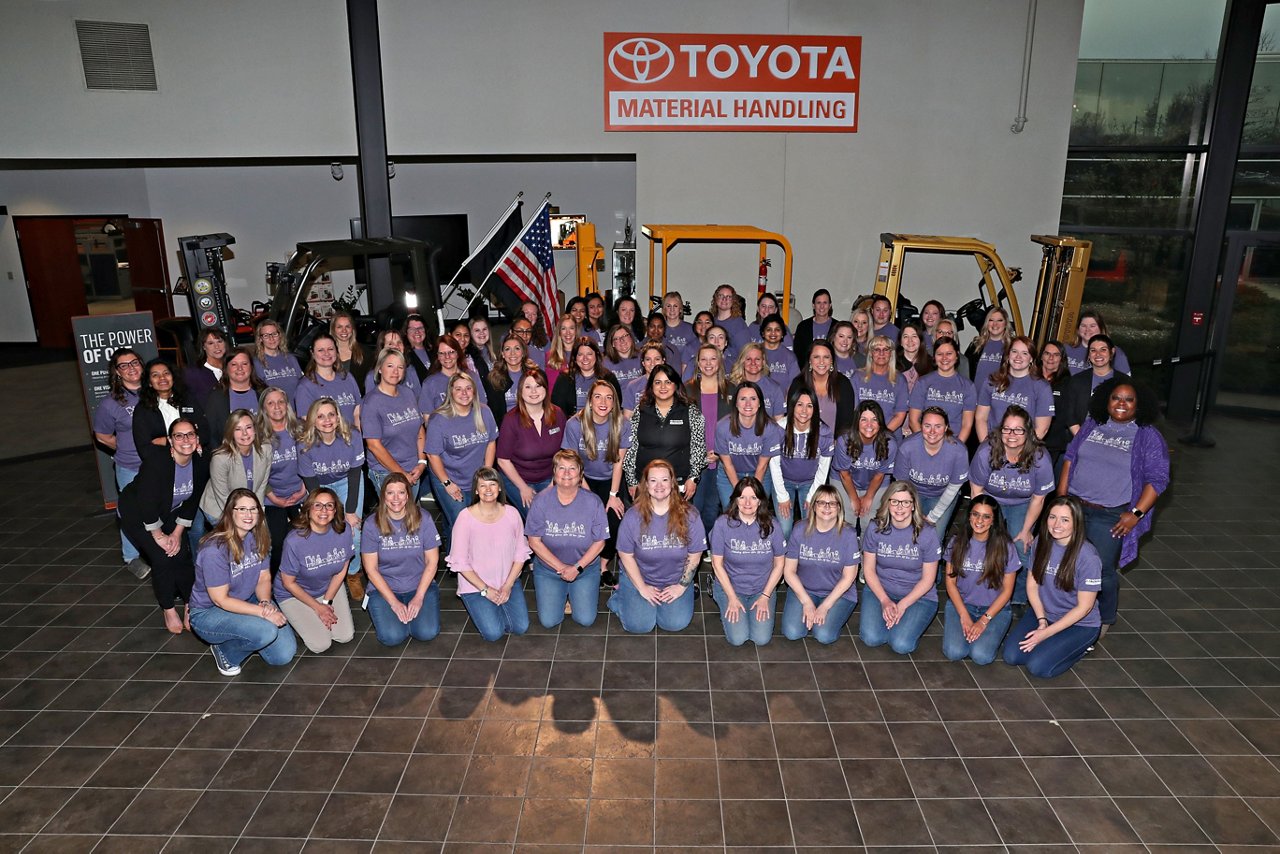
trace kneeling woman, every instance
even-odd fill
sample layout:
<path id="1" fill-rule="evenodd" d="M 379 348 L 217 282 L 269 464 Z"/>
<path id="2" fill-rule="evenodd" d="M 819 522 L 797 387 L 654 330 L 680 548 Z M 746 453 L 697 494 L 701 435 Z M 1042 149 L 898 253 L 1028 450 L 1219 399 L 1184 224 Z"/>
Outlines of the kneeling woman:
<path id="1" fill-rule="evenodd" d="M 780 525 L 775 524 L 770 504 L 762 484 L 753 475 L 740 477 L 732 492 L 726 512 L 717 520 L 710 536 L 711 560 L 714 573 L 713 597 L 719 607 L 726 638 L 732 646 L 741 646 L 749 639 L 758 646 L 767 644 L 772 637 L 775 619 L 776 589 L 782 576 L 785 547 Z"/>
<path id="2" fill-rule="evenodd" d="M 695 603 L 693 584 L 707 539 L 699 514 L 678 491 L 676 471 L 666 460 L 658 459 L 646 464 L 639 482 L 634 505 L 627 511 L 619 530 L 617 548 L 622 570 L 618 587 L 609 599 L 608 606 L 628 632 L 645 633 L 657 626 L 668 631 L 681 631 L 691 623 Z"/>
<path id="3" fill-rule="evenodd" d="M 867 646 L 876 647 L 887 643 L 900 655 L 915 651 L 920 637 L 936 615 L 938 606 L 936 584 L 937 567 L 941 552 L 938 531 L 924 519 L 914 485 L 898 480 L 889 486 L 872 523 L 863 535 L 862 544 L 865 584 L 860 625 L 860 637 Z"/>
<path id="4" fill-rule="evenodd" d="M 999 503 L 989 495 L 978 495 L 973 498 L 966 524 L 947 546 L 943 556 L 948 565 L 945 582 L 948 599 L 945 607 L 943 653 L 950 660 L 957 661 L 969 657 L 977 664 L 986 665 L 994 660 L 1012 621 L 1011 601 L 1020 560 L 1004 520 Z"/>
<path id="5" fill-rule="evenodd" d="M 1034 556 L 1027 584 L 1027 592 L 1031 607 L 1014 627 L 1004 645 L 1004 660 L 1010 665 L 1025 665 L 1029 673 L 1040 678 L 1052 678 L 1070 669 L 1097 639 L 1101 626 L 1098 598 L 1102 585 L 1102 564 L 1097 552 L 1086 539 L 1084 516 L 1080 501 L 1074 497 L 1056 496 L 1047 503 L 1045 523 L 1034 547 Z"/>
<path id="6" fill-rule="evenodd" d="M 522 635 L 529 629 L 529 617 L 527 607 L 519 581 L 523 565 L 531 554 L 519 512 L 507 503 L 500 474 L 489 465 L 477 469 L 472 481 L 472 504 L 459 514 L 451 532 L 451 544 L 447 561 L 451 570 L 459 575 L 458 592 L 469 615 L 483 637 L 490 642 L 501 640 L 505 634 Z"/>
<path id="7" fill-rule="evenodd" d="M 269 665 L 286 665 L 296 654 L 297 642 L 284 614 L 272 599 L 272 584 L 269 564 L 270 540 L 260 501 L 254 492 L 244 487 L 232 490 L 215 528 L 203 539 L 196 562 L 196 577 L 190 603 L 190 623 L 195 634 L 210 644 L 217 668 L 222 675 L 229 677 L 239 675 L 243 661 L 257 651 Z"/>
<path id="8" fill-rule="evenodd" d="M 597 616 L 601 569 L 599 559 L 609 533 L 609 527 L 603 503 L 591 490 L 583 488 L 583 462 L 575 450 L 560 450 L 552 457 L 554 486 L 537 494 L 530 505 L 525 531 L 534 556 L 533 573 L 539 622 L 548 629 L 563 623 L 566 602 L 570 602 L 573 620 L 583 626 L 592 626 Z"/>
<path id="9" fill-rule="evenodd" d="M 833 486 L 824 484 L 815 491 L 810 516 L 798 527 L 793 529 L 786 553 L 784 572 L 788 590 L 781 620 L 783 633 L 789 640 L 799 640 L 811 634 L 819 643 L 830 644 L 836 641 L 857 604 L 856 578 L 861 558 L 858 536 L 853 522 L 845 522 L 840 494 Z"/>
<path id="10" fill-rule="evenodd" d="M 322 486 L 308 496 L 284 543 L 280 567 L 273 584 L 275 598 L 293 628 L 312 653 L 326 652 L 333 643 L 347 643 L 353 639 L 354 627 L 350 606 L 344 582 L 347 565 L 354 554 L 353 529 L 349 528 L 344 518 L 343 506 L 334 490 Z"/>
<path id="11" fill-rule="evenodd" d="M 411 636 L 417 641 L 431 641 L 440 631 L 439 592 L 436 576 L 439 562 L 440 539 L 431 516 L 421 512 L 417 502 L 411 499 L 415 488 L 403 472 L 392 472 L 383 481 L 377 511 L 364 521 L 361 539 L 361 559 L 368 581 L 366 606 L 379 642 L 387 646 L 397 646 Z"/>

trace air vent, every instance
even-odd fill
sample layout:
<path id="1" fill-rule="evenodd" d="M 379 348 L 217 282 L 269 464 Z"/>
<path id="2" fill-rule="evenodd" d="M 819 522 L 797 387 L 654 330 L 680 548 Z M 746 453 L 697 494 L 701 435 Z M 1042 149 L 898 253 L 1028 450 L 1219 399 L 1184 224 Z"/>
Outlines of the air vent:
<path id="1" fill-rule="evenodd" d="M 157 91 L 157 85 L 148 25 L 143 24 L 77 20 L 75 23 L 87 89 L 95 90 Z"/>

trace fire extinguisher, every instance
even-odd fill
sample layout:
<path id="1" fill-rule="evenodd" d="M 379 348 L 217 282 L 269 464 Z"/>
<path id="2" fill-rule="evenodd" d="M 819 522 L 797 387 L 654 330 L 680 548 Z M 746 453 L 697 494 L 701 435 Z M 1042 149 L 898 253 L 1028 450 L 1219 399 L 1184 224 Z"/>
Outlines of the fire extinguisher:
<path id="1" fill-rule="evenodd" d="M 768 272 L 771 262 L 768 258 L 763 258 L 760 263 L 758 273 L 758 296 L 762 296 L 766 292 L 768 285 Z"/>

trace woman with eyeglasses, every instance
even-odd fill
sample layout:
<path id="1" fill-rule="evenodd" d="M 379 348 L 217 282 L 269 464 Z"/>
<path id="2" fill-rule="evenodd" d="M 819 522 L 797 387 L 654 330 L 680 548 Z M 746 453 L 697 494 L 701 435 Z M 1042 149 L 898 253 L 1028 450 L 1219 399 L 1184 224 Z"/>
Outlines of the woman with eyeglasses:
<path id="1" fill-rule="evenodd" d="M 1002 649 L 1006 664 L 1025 667 L 1031 675 L 1045 679 L 1052 678 L 1070 669 L 1098 639 L 1102 622 L 1098 600 L 1104 583 L 1102 562 L 1093 546 L 1086 538 L 1084 515 L 1080 501 L 1074 497 L 1058 495 L 1048 501 L 1044 523 L 1034 546 L 1034 555 L 1027 585 L 1030 607 L 1010 631 Z"/>
<path id="2" fill-rule="evenodd" d="M 199 450 L 199 430 L 191 419 L 178 418 L 169 426 L 167 454 L 153 453 L 143 457 L 137 476 L 123 488 L 118 498 L 117 513 L 122 530 L 149 566 L 152 586 L 169 632 L 179 634 L 184 630 L 184 619 L 177 613 L 175 599 L 190 602 L 194 573 L 193 556 L 188 533 L 200 511 L 198 503 L 208 480 L 208 463 Z"/>
<path id="3" fill-rule="evenodd" d="M 258 496 L 247 489 L 238 488 L 232 492 L 216 526 L 203 540 L 196 561 L 195 580 L 190 599 L 190 626 L 196 635 L 209 644 L 218 671 L 226 678 L 240 675 L 242 663 L 256 651 L 268 665 L 279 666 L 290 663 L 297 651 L 297 639 L 284 614 L 272 599 L 272 583 L 269 565 L 269 537 Z"/>
<path id="4" fill-rule="evenodd" d="M 520 514 L 506 502 L 500 475 L 493 467 L 485 466 L 476 471 L 471 486 L 472 502 L 458 517 L 453 527 L 447 563 L 451 571 L 458 575 L 458 593 L 474 625 L 486 641 L 495 642 L 507 635 L 523 635 L 529 628 L 529 615 L 520 580 L 523 565 L 531 555 Z"/>
<path id="5" fill-rule="evenodd" d="M 827 482 L 834 449 L 834 438 L 831 430 L 819 417 L 816 393 L 797 381 L 790 389 L 787 411 L 779 453 L 769 459 L 770 477 L 773 483 L 779 523 L 784 540 L 789 539 L 797 515 L 803 520 L 810 516 L 811 502 L 818 489 Z M 811 350 L 811 360 L 817 349 Z"/>
<path id="6" fill-rule="evenodd" d="M 923 633 L 937 615 L 938 601 L 936 585 L 941 546 L 937 529 L 925 520 L 914 486 L 910 482 L 895 481 L 888 487 L 872 524 L 862 537 L 862 570 L 865 578 L 859 635 L 863 643 L 872 648 L 888 644 L 895 653 L 906 655 L 915 650 Z"/>
<path id="7" fill-rule="evenodd" d="M 857 577 L 861 554 L 858 536 L 853 523 L 846 523 L 838 491 L 825 483 L 816 490 L 812 504 L 812 511 L 801 526 L 793 530 L 788 540 L 783 569 L 787 590 L 781 621 L 782 633 L 791 641 L 810 636 L 826 646 L 838 640 L 857 603 Z"/>
<path id="8" fill-rule="evenodd" d="M 434 346 L 435 354 L 417 397 L 419 409 L 429 418 L 431 413 L 445 403 L 447 392 L 454 377 L 464 374 L 472 378 L 476 390 L 481 387 L 481 381 L 478 375 L 468 368 L 463 347 L 452 335 L 444 335 L 437 339 Z"/>
<path id="9" fill-rule="evenodd" d="M 715 324 L 725 329 L 728 334 L 730 345 L 739 350 L 751 341 L 747 325 L 742 316 L 742 310 L 735 290 L 732 285 L 725 283 L 718 285 L 714 292 L 710 308 Z"/>
<path id="10" fill-rule="evenodd" d="M 273 583 L 274 596 L 290 625 L 310 651 L 317 654 L 327 651 L 333 643 L 346 644 L 354 638 L 354 624 L 345 584 L 347 565 L 355 554 L 354 531 L 346 525 L 343 505 L 333 490 L 321 486 L 308 496 L 285 539 L 280 568 Z"/>
<path id="11" fill-rule="evenodd" d="M 885 417 L 888 429 L 896 434 L 906 422 L 909 396 L 905 380 L 897 370 L 894 344 L 888 337 L 877 335 L 870 340 L 866 367 L 855 375 L 853 382 L 858 402 L 875 401 L 880 405 Z"/>
<path id="12" fill-rule="evenodd" d="M 254 355 L 254 371 L 265 386 L 278 388 L 284 391 L 287 398 L 291 398 L 302 375 L 302 371 L 297 359 L 289 350 L 288 342 L 283 331 L 278 323 L 270 319 L 265 319 L 259 322 L 255 330 Z"/>
<path id="13" fill-rule="evenodd" d="M 888 485 L 897 453 L 898 443 L 886 426 L 880 405 L 875 400 L 865 400 L 859 403 L 855 415 L 855 428 L 844 435 L 836 438 L 832 466 L 839 478 L 845 508 L 844 512 L 851 524 L 857 523 L 861 532 L 865 533 Z"/>
<path id="14" fill-rule="evenodd" d="M 366 608 L 379 643 L 392 648 L 410 639 L 425 642 L 434 639 L 440 631 L 439 589 L 437 579 L 441 541 L 432 517 L 422 511 L 412 497 L 415 488 L 401 472 L 391 474 L 383 481 L 377 510 L 364 521 L 360 549 L 362 565 L 368 579 Z"/>
<path id="15" fill-rule="evenodd" d="M 339 365 L 337 344 L 333 337 L 326 333 L 321 333 L 312 340 L 310 361 L 294 392 L 293 401 L 295 412 L 306 412 L 316 400 L 327 397 L 335 402 L 344 420 L 349 424 L 360 427 L 359 414 L 361 401 L 364 396 L 356 379 Z"/>
<path id="16" fill-rule="evenodd" d="M 129 348 L 119 348 L 112 354 L 109 364 L 109 393 L 98 404 L 93 413 L 93 432 L 96 443 L 112 454 L 117 494 L 136 478 L 141 465 L 141 458 L 133 437 L 133 417 L 140 400 L 143 372 L 143 361 L 136 351 Z M 120 535 L 124 568 L 139 579 L 145 580 L 151 571 L 122 529 Z"/>
<path id="17" fill-rule="evenodd" d="M 265 517 L 272 540 L 271 564 L 273 573 L 279 569 L 284 541 L 292 522 L 302 510 L 302 504 L 309 492 L 302 479 L 299 468 L 297 440 L 301 432 L 301 425 L 288 402 L 288 397 L 282 389 L 271 387 L 261 393 L 255 425 L 256 431 L 267 439 L 271 454 L 267 488 L 264 497 Z"/>
<path id="18" fill-rule="evenodd" d="M 695 604 L 694 581 L 706 544 L 705 532 L 698 514 L 680 494 L 678 473 L 666 459 L 654 459 L 645 466 L 638 486 L 634 504 L 624 518 L 618 534 L 618 556 L 623 569 L 618 586 L 608 600 L 608 608 L 618 616 L 624 630 L 630 633 L 647 633 L 658 627 L 666 631 L 680 631 L 688 627 L 692 619 Z"/>
<path id="19" fill-rule="evenodd" d="M 609 527 L 604 504 L 591 490 L 583 488 L 583 463 L 576 450 L 560 450 L 553 455 L 554 485 L 536 495 L 530 507 L 525 530 L 533 556 L 533 573 L 538 619 L 544 628 L 553 628 L 563 623 L 568 603 L 574 622 L 584 626 L 591 626 L 597 617 L 601 579 L 600 557 L 605 548 Z"/>
<path id="20" fill-rule="evenodd" d="M 975 414 L 975 428 L 979 442 L 985 442 L 988 436 L 1001 422 L 1004 411 L 1010 404 L 1017 404 L 1031 415 L 1035 434 L 1042 439 L 1046 435 L 1055 412 L 1052 390 L 1048 384 L 1031 373 L 1037 355 L 1034 343 L 1025 336 L 1018 336 L 1010 340 L 1000 367 L 977 387 L 977 404 Z"/>
<path id="21" fill-rule="evenodd" d="M 612 373 L 622 389 L 631 381 L 642 376 L 643 371 L 638 354 L 638 346 L 629 328 L 621 325 L 616 325 L 608 330 L 606 347 L 604 353 L 604 366 L 608 372 Z"/>
<path id="22" fill-rule="evenodd" d="M 420 389 L 434 360 L 427 346 L 428 333 L 425 319 L 421 314 L 413 313 L 407 316 L 402 331 L 402 336 L 408 347 L 402 352 L 406 360 L 406 371 L 414 374 L 417 380 L 416 388 Z"/>
<path id="23" fill-rule="evenodd" d="M 944 577 L 947 596 L 944 619 L 943 654 L 952 662 L 970 658 L 978 665 L 986 665 L 995 660 L 1013 619 L 1010 605 L 1020 561 L 1004 521 L 1000 505 L 990 495 L 976 495 L 971 504 L 966 523 L 948 544 L 943 554 L 947 569 Z"/>
<path id="24" fill-rule="evenodd" d="M 922 431 L 904 439 L 898 447 L 893 472 L 894 480 L 909 481 L 915 486 L 920 502 L 920 510 L 930 524 L 945 532 L 962 486 L 968 481 L 969 461 L 967 450 L 951 433 L 945 411 L 937 407 L 928 407 L 921 418 Z"/>
<path id="25" fill-rule="evenodd" d="M 405 358 L 399 351 L 385 350 L 379 354 L 375 370 L 377 385 L 364 399 L 361 405 L 361 430 L 366 448 L 369 476 L 375 488 L 380 490 L 382 483 L 390 473 L 402 473 L 415 488 L 415 499 L 427 467 L 424 451 L 425 431 L 419 400 L 401 386 L 407 368 Z"/>
<path id="26" fill-rule="evenodd" d="M 741 646 L 749 640 L 759 647 L 771 641 L 776 615 L 776 588 L 782 576 L 785 544 L 780 527 L 776 525 L 764 487 L 757 478 L 747 475 L 738 480 L 728 500 L 725 513 L 717 520 L 709 538 L 712 568 L 714 573 L 713 598 L 719 608 L 726 640 L 733 646 Z"/>
<path id="27" fill-rule="evenodd" d="M 911 392 L 909 399 L 909 425 L 912 433 L 920 432 L 923 413 L 927 407 L 939 407 L 946 413 L 948 422 L 960 443 L 967 443 L 973 430 L 977 400 L 977 394 L 972 382 L 958 370 L 959 348 L 953 338 L 941 337 L 934 342 L 933 354 L 934 369 L 920 377 Z"/>

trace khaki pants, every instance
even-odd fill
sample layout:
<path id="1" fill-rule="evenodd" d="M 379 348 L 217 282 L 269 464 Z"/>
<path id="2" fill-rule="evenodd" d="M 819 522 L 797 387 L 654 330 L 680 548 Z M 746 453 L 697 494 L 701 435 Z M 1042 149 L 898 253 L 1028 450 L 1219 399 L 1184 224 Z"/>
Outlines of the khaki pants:
<path id="1" fill-rule="evenodd" d="M 290 625 L 301 639 L 309 651 L 316 653 L 326 652 L 333 643 L 349 643 L 354 637 L 354 626 L 347 592 L 345 586 L 340 587 L 331 605 L 337 617 L 337 623 L 330 629 L 325 627 L 314 610 L 297 599 L 291 598 L 280 603 L 279 607 L 286 617 Z"/>

